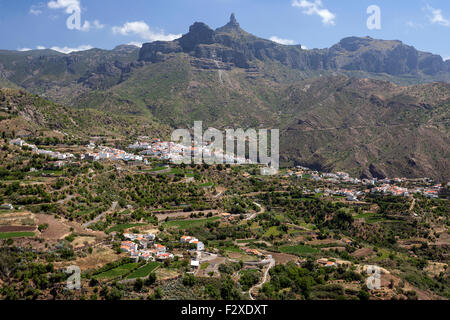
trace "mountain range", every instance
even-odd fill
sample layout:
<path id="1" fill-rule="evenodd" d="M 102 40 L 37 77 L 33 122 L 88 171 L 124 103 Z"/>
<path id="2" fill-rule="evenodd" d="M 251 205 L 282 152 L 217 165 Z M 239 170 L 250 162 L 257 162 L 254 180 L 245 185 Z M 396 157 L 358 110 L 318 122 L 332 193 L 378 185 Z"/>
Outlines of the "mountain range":
<path id="1" fill-rule="evenodd" d="M 149 134 L 167 134 L 171 128 L 191 127 L 194 120 L 203 120 L 205 125 L 220 128 L 252 127 L 281 128 L 281 159 L 283 164 L 301 164 L 326 171 L 342 169 L 362 177 L 406 176 L 411 177 L 429 176 L 441 180 L 449 180 L 450 145 L 448 132 L 450 97 L 450 60 L 444 61 L 440 56 L 420 51 L 399 41 L 376 40 L 369 37 L 348 37 L 328 49 L 305 50 L 301 45 L 286 46 L 251 35 L 241 28 L 233 14 L 225 26 L 214 30 L 200 22 L 195 22 L 181 38 L 168 42 L 158 41 L 145 44 L 140 48 L 128 45 L 119 46 L 111 50 L 94 49 L 66 54 L 50 50 L 16 51 L 0 50 L 0 87 L 15 89 L 3 92 L 20 105 L 20 96 L 29 95 L 25 91 L 51 101 L 52 105 L 66 106 L 72 120 L 78 124 L 99 123 L 86 130 L 78 130 L 80 134 L 95 134 L 95 128 L 101 132 L 129 138 L 143 130 Z M 40 105 L 41 112 L 55 112 Z"/>

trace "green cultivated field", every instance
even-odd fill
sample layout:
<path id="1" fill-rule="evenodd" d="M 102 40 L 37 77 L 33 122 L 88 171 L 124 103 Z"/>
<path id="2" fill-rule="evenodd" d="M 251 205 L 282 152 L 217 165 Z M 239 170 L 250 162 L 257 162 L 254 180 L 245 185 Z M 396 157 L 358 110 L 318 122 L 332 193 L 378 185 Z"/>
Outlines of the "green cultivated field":
<path id="1" fill-rule="evenodd" d="M 375 213 L 367 212 L 369 213 L 363 213 L 359 214 L 354 217 L 356 219 L 366 219 L 364 220 L 368 223 L 373 223 L 381 221 L 386 220 L 383 216 Z"/>
<path id="2" fill-rule="evenodd" d="M 160 263 L 156 262 L 149 262 L 149 263 L 142 267 L 137 269 L 129 275 L 128 274 L 127 279 L 129 279 L 142 278 L 147 276 L 157 268 L 159 267 Z"/>
<path id="3" fill-rule="evenodd" d="M 179 220 L 169 221 L 165 223 L 164 224 L 165 227 L 176 227 L 181 229 L 185 229 L 197 226 L 202 226 L 206 224 L 208 222 L 213 222 L 221 218 L 219 217 L 213 217 L 211 218 L 206 219 L 190 220 Z"/>
<path id="4" fill-rule="evenodd" d="M 32 232 L 2 232 L 4 233 L 0 233 L 0 239 L 18 238 L 23 237 L 33 237 L 34 235 L 34 233 Z"/>
<path id="5" fill-rule="evenodd" d="M 279 248 L 282 253 L 294 254 L 298 255 L 311 254 L 318 252 L 318 250 L 312 247 L 304 245 L 296 245 L 294 246 L 283 246 Z"/>
<path id="6" fill-rule="evenodd" d="M 125 264 L 118 267 L 104 272 L 94 276 L 93 278 L 97 279 L 112 279 L 120 277 L 128 273 L 135 268 L 139 266 L 139 264 L 137 263 L 127 263 L 129 264 Z"/>

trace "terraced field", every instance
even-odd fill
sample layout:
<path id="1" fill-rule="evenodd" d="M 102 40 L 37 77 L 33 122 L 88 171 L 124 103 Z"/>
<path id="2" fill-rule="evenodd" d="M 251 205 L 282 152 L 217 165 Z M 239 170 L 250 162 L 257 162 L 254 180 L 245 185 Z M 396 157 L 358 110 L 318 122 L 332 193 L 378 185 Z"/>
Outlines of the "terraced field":
<path id="1" fill-rule="evenodd" d="M 149 263 L 142 267 L 137 269 L 127 276 L 127 279 L 130 279 L 143 278 L 147 276 L 151 273 L 155 271 L 160 265 L 160 263 L 156 262 L 149 262 Z"/>

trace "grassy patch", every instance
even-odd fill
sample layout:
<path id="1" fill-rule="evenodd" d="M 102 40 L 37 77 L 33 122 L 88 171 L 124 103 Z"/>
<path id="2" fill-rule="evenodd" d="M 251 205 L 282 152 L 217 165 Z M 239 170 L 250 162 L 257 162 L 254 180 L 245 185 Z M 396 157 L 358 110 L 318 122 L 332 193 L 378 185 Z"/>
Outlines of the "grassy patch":
<path id="1" fill-rule="evenodd" d="M 146 225 L 144 224 L 120 224 L 115 226 L 114 226 L 110 228 L 106 231 L 106 233 L 117 232 L 119 232 L 129 228 L 141 226 Z"/>
<path id="2" fill-rule="evenodd" d="M 157 167 L 147 170 L 144 171 L 148 172 L 155 172 L 165 170 L 169 168 L 166 167 Z"/>
<path id="3" fill-rule="evenodd" d="M 209 183 L 204 183 L 199 185 L 199 187 L 210 187 L 214 186 L 214 183 L 212 182 L 207 182 Z"/>
<path id="4" fill-rule="evenodd" d="M 385 220 L 382 216 L 375 213 L 369 212 L 365 213 L 363 213 L 359 214 L 354 217 L 356 219 L 363 219 L 368 223 L 373 223 Z"/>
<path id="5" fill-rule="evenodd" d="M 273 226 L 269 228 L 268 228 L 266 232 L 264 233 L 264 237 L 268 237 L 273 236 L 275 237 L 280 235 L 281 233 L 281 232 L 277 226 Z"/>
<path id="6" fill-rule="evenodd" d="M 200 270 L 204 270 L 208 268 L 206 267 L 208 267 L 210 263 L 209 262 L 205 262 L 200 265 Z"/>

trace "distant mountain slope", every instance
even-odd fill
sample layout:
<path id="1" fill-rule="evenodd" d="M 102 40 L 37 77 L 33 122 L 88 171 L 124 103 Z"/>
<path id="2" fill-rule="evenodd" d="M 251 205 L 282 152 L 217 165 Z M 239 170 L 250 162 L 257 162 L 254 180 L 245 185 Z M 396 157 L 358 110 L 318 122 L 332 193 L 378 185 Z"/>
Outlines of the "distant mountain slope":
<path id="1" fill-rule="evenodd" d="M 60 105 L 24 91 L 15 89 L 0 89 L 0 132 L 10 133 L 14 133 L 19 136 L 36 136 L 49 131 L 57 132 L 72 135 L 77 138 L 87 139 L 92 135 L 105 135 L 119 137 L 144 134 L 155 135 L 164 135 L 169 132 L 168 127 L 155 122 L 150 119 L 130 116 L 120 116 L 112 115 L 93 109 L 76 110 Z"/>
<path id="2" fill-rule="evenodd" d="M 72 97 L 84 92 L 99 89 L 104 89 L 121 81 L 125 75 L 135 64 L 138 56 L 139 48 L 132 46 L 120 46 L 112 50 L 93 49 L 69 54 L 64 54 L 51 50 L 35 50 L 23 52 L 2 50 L 0 54 L 0 79 L 13 83 L 18 87 L 23 88 L 30 92 L 47 96 L 60 103 L 68 104 Z"/>
<path id="3" fill-rule="evenodd" d="M 331 48 L 319 50 L 303 50 L 301 45 L 291 46 L 283 45 L 251 35 L 241 29 L 233 14 L 228 24 L 214 31 L 204 24 L 197 22 L 190 27 L 189 32 L 179 39 L 169 42 L 156 42 L 145 44 L 140 51 L 139 56 L 140 61 L 161 62 L 170 54 L 184 52 L 197 58 L 215 60 L 241 68 L 255 67 L 255 61 L 276 61 L 290 68 L 308 71 L 364 72 L 375 74 L 384 74 L 411 80 L 415 78 L 416 82 L 435 80 L 450 81 L 450 62 L 444 62 L 440 56 L 418 51 L 414 47 L 408 46 L 399 41 L 376 40 L 369 37 L 362 38 L 354 37 L 345 38 Z"/>
<path id="4" fill-rule="evenodd" d="M 296 84 L 287 89 L 281 112 L 288 120 L 281 134 L 282 161 L 300 164 L 324 170 L 345 170 L 362 177 L 385 177 L 402 176 L 413 177 L 430 176 L 442 180 L 450 180 L 450 140 L 449 136 L 450 114 L 450 85 L 441 83 L 422 85 L 411 87 L 401 87 L 388 82 L 364 79 L 360 80 L 343 77 L 333 77 Z"/>

